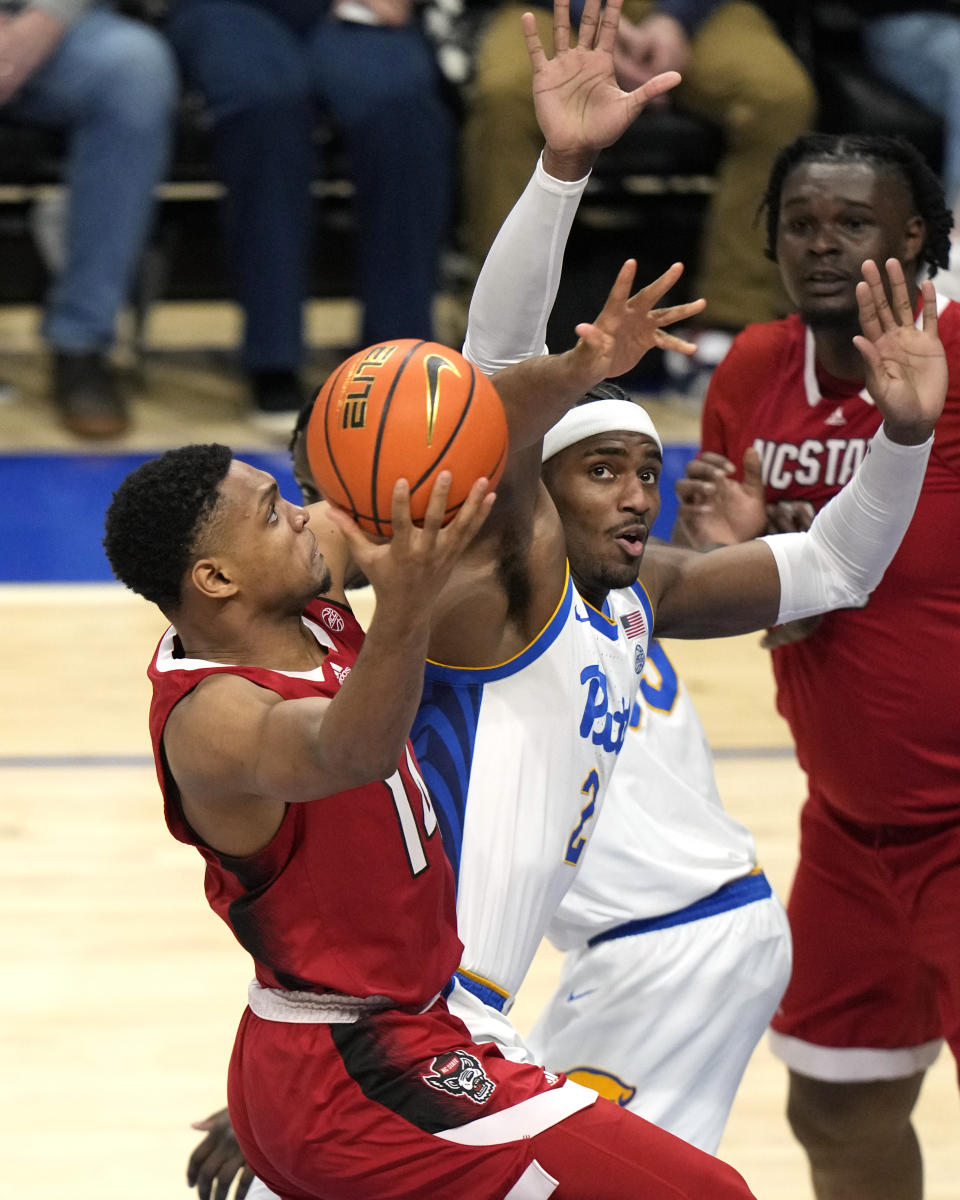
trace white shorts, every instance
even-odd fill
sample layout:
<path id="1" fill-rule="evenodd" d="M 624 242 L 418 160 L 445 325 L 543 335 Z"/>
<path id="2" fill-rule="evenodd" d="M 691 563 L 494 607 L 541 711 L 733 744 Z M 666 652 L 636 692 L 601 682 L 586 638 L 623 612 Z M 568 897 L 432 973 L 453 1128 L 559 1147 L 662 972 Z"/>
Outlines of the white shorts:
<path id="1" fill-rule="evenodd" d="M 786 913 L 775 893 L 735 908 L 681 923 L 604 941 L 566 954 L 559 986 L 527 1039 L 536 1061 L 566 1074 L 707 1152 L 716 1152 L 742 1074 L 786 987 L 791 972 L 791 942 Z"/>

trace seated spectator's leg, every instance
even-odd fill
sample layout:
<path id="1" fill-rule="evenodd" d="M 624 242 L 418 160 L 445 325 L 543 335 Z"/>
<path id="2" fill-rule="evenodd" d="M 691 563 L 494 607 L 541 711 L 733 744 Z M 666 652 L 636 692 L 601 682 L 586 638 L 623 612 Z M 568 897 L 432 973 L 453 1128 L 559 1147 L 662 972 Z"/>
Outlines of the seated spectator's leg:
<path id="1" fill-rule="evenodd" d="M 212 111 L 214 164 L 228 191 L 225 208 L 227 250 L 246 324 L 241 363 L 251 375 L 258 409 L 283 411 L 299 407 L 294 375 L 303 358 L 302 305 L 306 291 L 311 206 L 309 187 L 316 162 L 311 140 L 314 121 L 304 43 L 294 32 L 262 7 L 230 0 L 200 0 L 196 3 L 180 2 L 174 7 L 168 29 L 188 82 L 200 88 Z M 288 378 L 288 388 L 273 388 L 275 377 Z"/>
<path id="2" fill-rule="evenodd" d="M 948 205 L 955 210 L 960 206 L 960 31 L 960 17 L 939 12 L 920 12 L 874 18 L 863 22 L 863 42 L 866 59 L 878 74 L 894 83 L 918 101 L 941 116 L 945 124 L 945 140 L 942 171 L 942 179 Z"/>
<path id="3" fill-rule="evenodd" d="M 434 55 L 417 23 L 393 29 L 329 20 L 316 27 L 310 39 L 312 86 L 346 137 L 356 191 L 359 292 L 364 307 L 362 345 L 397 337 L 432 338 L 432 309 L 440 255 L 449 226 L 455 147 L 455 117 L 446 100 Z"/>
<path id="4" fill-rule="evenodd" d="M 69 130 L 68 209 L 65 262 L 48 298 L 43 331 L 55 354 L 57 396 L 69 427 L 78 433 L 105 436 L 120 432 L 127 422 L 105 354 L 114 340 L 117 314 L 125 299 L 151 225 L 154 186 L 162 180 L 167 165 L 177 82 L 174 60 L 161 36 L 144 24 L 95 8 L 67 32 L 52 58 L 39 70 L 9 110 L 20 119 Z"/>
<path id="5" fill-rule="evenodd" d="M 498 9 L 481 31 L 476 53 L 476 73 L 462 136 L 463 199 L 466 248 L 478 269 L 502 223 L 525 187 L 544 143 L 531 100 L 531 67 L 520 29 L 521 14 L 528 8 L 509 2 Z M 539 36 L 548 54 L 553 54 L 552 13 L 547 9 L 534 8 Z"/>
<path id="6" fill-rule="evenodd" d="M 789 309 L 775 268 L 763 254 L 763 232 L 755 217 L 776 151 L 811 126 L 815 109 L 815 94 L 808 76 L 764 13 L 752 4 L 737 0 L 719 5 L 697 31 L 692 44 L 693 55 L 677 94 L 677 103 L 722 125 L 727 145 L 702 235 L 698 282 L 694 291 L 708 299 L 703 322 L 736 330 L 749 322 L 771 320 Z"/>

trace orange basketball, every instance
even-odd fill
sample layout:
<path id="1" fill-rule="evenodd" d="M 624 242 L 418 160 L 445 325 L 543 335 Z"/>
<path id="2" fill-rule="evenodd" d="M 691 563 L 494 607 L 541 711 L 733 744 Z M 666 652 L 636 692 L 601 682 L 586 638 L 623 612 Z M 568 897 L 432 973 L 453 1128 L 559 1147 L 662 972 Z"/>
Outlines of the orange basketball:
<path id="1" fill-rule="evenodd" d="M 502 404 L 492 382 L 456 351 L 434 342 L 402 339 L 371 346 L 351 356 L 333 372 L 318 392 L 306 432 L 308 461 L 316 484 L 326 499 L 350 512 L 362 529 L 390 537 L 392 492 L 397 478 L 409 480 L 413 520 L 421 523 L 437 473 L 448 469 L 453 476 L 444 521 L 449 521 L 462 506 L 475 479 L 485 475 L 494 487 L 503 472 L 507 451 L 507 424 Z"/>

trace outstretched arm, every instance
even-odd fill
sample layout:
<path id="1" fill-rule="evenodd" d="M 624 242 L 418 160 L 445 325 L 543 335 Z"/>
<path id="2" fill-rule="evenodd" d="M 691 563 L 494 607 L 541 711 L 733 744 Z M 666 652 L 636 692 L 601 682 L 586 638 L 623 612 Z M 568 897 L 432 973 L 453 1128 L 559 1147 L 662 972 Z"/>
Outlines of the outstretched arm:
<path id="1" fill-rule="evenodd" d="M 525 191 L 505 221 L 486 258 L 472 298 L 464 354 L 488 375 L 512 362 L 546 352 L 545 339 L 548 318 L 556 297 L 565 246 L 586 180 L 600 149 L 616 140 L 642 110 L 648 100 L 680 82 L 675 71 L 660 76 L 632 92 L 620 90 L 613 73 L 612 44 L 620 17 L 620 0 L 608 3 L 601 16 L 600 0 L 591 0 L 585 8 L 577 47 L 570 48 L 569 0 L 557 0 L 554 10 L 555 57 L 548 58 L 538 38 L 531 14 L 524 16 L 524 31 L 532 64 L 534 104 L 545 141 L 543 154 Z"/>
<path id="2" fill-rule="evenodd" d="M 945 357 L 937 333 L 936 297 L 929 283 L 923 283 L 923 327 L 916 329 L 900 263 L 891 259 L 886 265 L 893 300 L 888 304 L 877 264 L 865 262 L 857 297 L 863 335 L 855 340 L 867 364 L 868 385 L 885 422 L 872 441 L 870 452 L 849 484 L 820 511 L 807 532 L 782 534 L 700 555 L 688 551 L 651 549 L 641 574 L 655 601 L 658 633 L 679 636 L 708 636 L 745 632 L 835 608 L 859 605 L 880 581 L 909 524 L 921 488 L 932 441 L 930 434 L 943 408 L 947 384 Z"/>

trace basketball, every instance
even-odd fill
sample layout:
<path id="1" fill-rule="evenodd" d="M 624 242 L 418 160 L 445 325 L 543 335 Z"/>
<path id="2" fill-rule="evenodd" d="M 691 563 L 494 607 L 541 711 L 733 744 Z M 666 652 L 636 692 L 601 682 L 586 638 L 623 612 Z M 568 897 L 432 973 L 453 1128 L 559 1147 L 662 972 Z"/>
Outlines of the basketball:
<path id="1" fill-rule="evenodd" d="M 459 353 L 435 342 L 402 339 L 371 346 L 351 356 L 333 372 L 318 392 L 306 432 L 306 449 L 311 472 L 323 498 L 348 511 L 366 531 L 390 537 L 392 492 L 397 479 L 406 478 L 410 484 L 411 513 L 415 523 L 421 524 L 437 474 L 446 469 L 453 475 L 443 523 L 457 514 L 477 477 L 486 476 L 494 488 L 504 469 L 508 442 L 506 417 L 493 383 Z"/>

